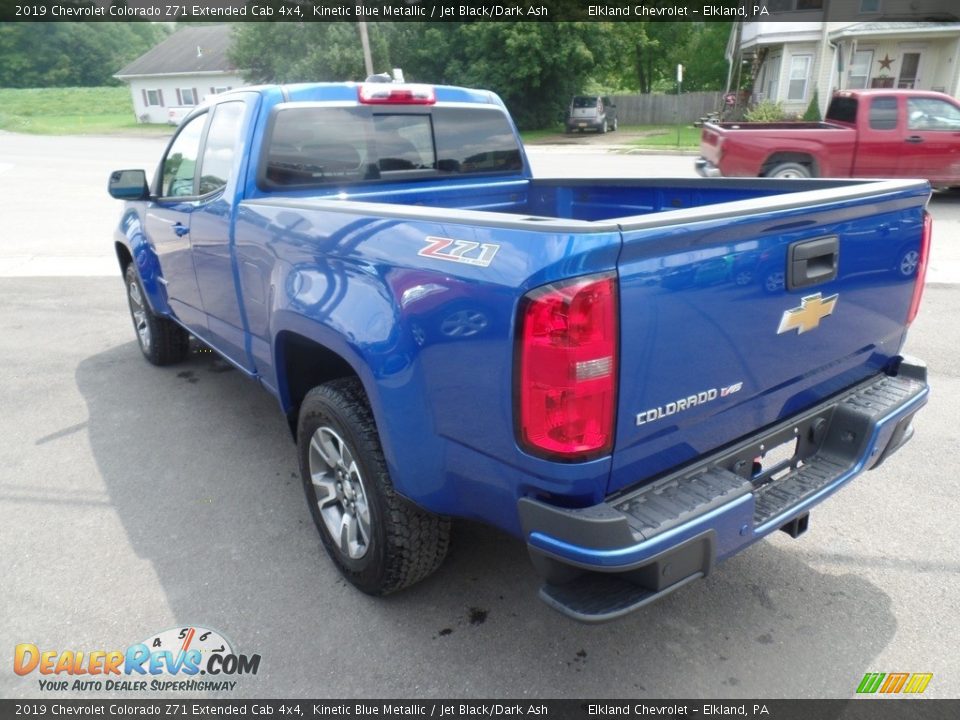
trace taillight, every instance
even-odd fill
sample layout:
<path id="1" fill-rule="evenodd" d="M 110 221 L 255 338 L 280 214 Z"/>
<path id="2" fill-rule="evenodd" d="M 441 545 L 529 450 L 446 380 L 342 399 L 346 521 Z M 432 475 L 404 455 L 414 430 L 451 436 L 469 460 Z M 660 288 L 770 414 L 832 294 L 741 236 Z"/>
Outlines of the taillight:
<path id="1" fill-rule="evenodd" d="M 915 283 L 906 323 L 911 324 L 918 314 L 925 284 L 925 278 L 928 262 L 932 232 L 932 217 L 929 212 L 924 211 L 922 235 L 916 272 Z"/>
<path id="2" fill-rule="evenodd" d="M 530 292 L 521 301 L 517 335 L 516 420 L 519 445 L 530 453 L 543 457 L 569 461 L 584 460 L 610 453 L 613 447 L 617 382 L 617 351 L 618 319 L 616 275 L 605 273 L 548 285 Z"/>
<path id="3" fill-rule="evenodd" d="M 429 85 L 382 83 L 365 83 L 358 86 L 358 99 L 361 104 L 408 104 L 431 105 L 436 103 L 434 88 Z"/>

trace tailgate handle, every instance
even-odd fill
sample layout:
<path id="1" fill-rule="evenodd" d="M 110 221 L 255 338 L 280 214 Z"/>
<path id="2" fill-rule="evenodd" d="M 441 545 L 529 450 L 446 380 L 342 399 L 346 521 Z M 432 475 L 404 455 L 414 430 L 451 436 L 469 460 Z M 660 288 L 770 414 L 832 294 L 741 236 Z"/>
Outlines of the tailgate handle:
<path id="1" fill-rule="evenodd" d="M 839 239 L 836 235 L 828 237 L 794 243 L 789 246 L 788 257 L 787 289 L 793 289 L 802 288 L 829 282 L 837 277 L 839 256 Z"/>

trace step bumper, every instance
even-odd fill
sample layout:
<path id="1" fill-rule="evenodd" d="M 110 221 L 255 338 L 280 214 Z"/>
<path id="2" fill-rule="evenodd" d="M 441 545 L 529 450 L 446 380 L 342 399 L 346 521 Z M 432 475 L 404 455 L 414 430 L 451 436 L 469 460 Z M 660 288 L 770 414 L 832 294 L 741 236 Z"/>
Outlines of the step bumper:
<path id="1" fill-rule="evenodd" d="M 715 563 L 737 552 L 775 530 L 784 529 L 795 537 L 806 529 L 808 511 L 865 470 L 875 468 L 911 438 L 913 416 L 927 401 L 926 367 L 920 360 L 903 358 L 893 375 L 879 375 L 809 410 L 667 476 L 589 508 L 564 509 L 530 498 L 520 499 L 518 509 L 531 558 L 546 582 L 539 595 L 558 610 L 581 621 L 595 622 L 617 618 L 711 572 Z"/>

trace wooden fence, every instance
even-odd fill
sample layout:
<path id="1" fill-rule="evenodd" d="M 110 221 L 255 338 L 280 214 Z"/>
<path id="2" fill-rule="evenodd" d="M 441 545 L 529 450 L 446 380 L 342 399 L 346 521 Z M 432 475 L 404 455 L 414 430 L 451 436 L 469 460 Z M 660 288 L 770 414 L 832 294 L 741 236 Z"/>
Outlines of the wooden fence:
<path id="1" fill-rule="evenodd" d="M 658 125 L 680 123 L 691 123 L 709 113 L 720 109 L 723 95 L 721 92 L 691 92 L 693 93 L 668 94 L 614 95 L 612 98 L 617 107 L 618 118 L 621 125 Z"/>

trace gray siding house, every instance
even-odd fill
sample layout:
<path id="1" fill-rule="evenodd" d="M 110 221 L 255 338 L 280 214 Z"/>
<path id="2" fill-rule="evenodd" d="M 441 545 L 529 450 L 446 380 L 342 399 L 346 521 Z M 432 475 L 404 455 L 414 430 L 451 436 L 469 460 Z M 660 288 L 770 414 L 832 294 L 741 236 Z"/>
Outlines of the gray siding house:
<path id="1" fill-rule="evenodd" d="M 189 26 L 178 31 L 116 73 L 114 77 L 129 84 L 136 116 L 141 123 L 163 123 L 171 121 L 183 113 L 171 112 L 171 108 L 188 108 L 202 102 L 205 97 L 247 84 L 226 57 L 232 28 L 228 25 Z"/>
<path id="2" fill-rule="evenodd" d="M 734 24 L 727 56 L 740 71 L 753 77 L 751 101 L 780 101 L 787 113 L 804 113 L 816 90 L 821 113 L 825 112 L 833 91 L 868 88 L 898 88 L 936 90 L 955 96 L 960 95 L 960 16 L 960 3 L 944 14 L 940 0 L 779 0 L 780 4 L 793 2 L 792 12 L 779 14 L 777 21 L 752 21 Z M 903 20 L 919 16 L 933 18 L 928 20 Z"/>

